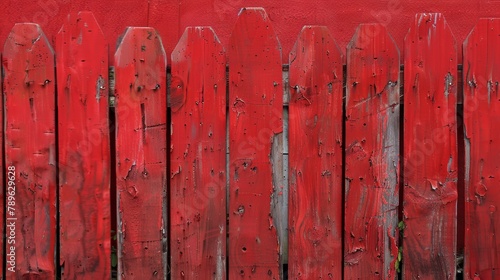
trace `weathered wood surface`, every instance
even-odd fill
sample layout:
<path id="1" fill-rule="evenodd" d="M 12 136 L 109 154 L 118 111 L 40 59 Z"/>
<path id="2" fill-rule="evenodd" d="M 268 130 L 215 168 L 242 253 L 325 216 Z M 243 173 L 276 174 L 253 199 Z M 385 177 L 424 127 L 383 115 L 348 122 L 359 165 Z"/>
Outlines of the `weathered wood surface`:
<path id="1" fill-rule="evenodd" d="M 432 14 L 417 14 L 405 40 L 404 81 L 404 171 L 404 220 L 405 224 L 403 246 L 403 276 L 407 279 L 454 279 L 456 271 L 455 259 L 456 251 L 457 167 L 456 97 L 457 93 L 457 50 L 455 40 L 442 14 L 430 13 Z"/>
<path id="2" fill-rule="evenodd" d="M 343 115 L 342 111 L 343 85 L 342 54 L 327 28 L 323 26 L 306 26 L 302 30 L 289 58 L 290 68 L 289 81 L 291 94 L 289 108 L 289 146 L 293 148 L 289 150 L 289 259 L 288 266 L 290 279 L 340 279 L 342 275 L 342 164 L 342 129 Z"/>
<path id="3" fill-rule="evenodd" d="M 5 163 L 7 168 L 15 167 L 15 194 L 7 199 L 7 206 L 13 207 L 7 209 L 7 232 L 9 236 L 14 223 L 15 237 L 12 244 L 7 237 L 7 254 L 15 250 L 15 269 L 7 263 L 6 279 L 55 279 L 55 263 L 54 252 L 56 244 L 56 166 L 55 78 L 54 67 L 54 52 L 49 42 L 38 25 L 29 23 L 21 23 L 14 26 L 5 43 L 2 62 L 4 79 L 3 88 L 5 119 Z M 9 200 L 16 203 L 9 205 Z"/>
<path id="4" fill-rule="evenodd" d="M 62 279 L 105 279 L 111 277 L 110 218 L 110 154 L 108 100 L 108 46 L 103 34 L 92 13 L 88 12 L 70 14 L 56 38 L 56 54 L 58 101 L 59 193 L 60 259 Z"/>
<path id="5" fill-rule="evenodd" d="M 118 262 L 120 277 L 131 279 L 163 279 L 166 248 L 166 222 L 163 215 L 165 209 L 167 177 L 167 124 L 166 73 L 166 57 L 160 37 L 153 28 L 129 27 L 126 31 L 115 54 L 116 98 L 116 118 L 117 188 L 119 209 Z"/>
<path id="6" fill-rule="evenodd" d="M 172 78 L 170 102 L 171 106 L 170 182 L 171 216 L 170 222 L 171 272 L 172 277 L 178 279 L 226 279 L 226 273 L 226 109 L 226 57 L 222 46 L 212 29 L 208 27 L 191 27 L 186 30 L 172 54 Z"/>
<path id="7" fill-rule="evenodd" d="M 229 278 L 279 279 L 279 246 L 276 228 L 271 206 L 276 195 L 275 191 L 279 180 L 273 170 L 282 160 L 282 154 L 278 144 L 282 139 L 282 99 L 283 93 L 282 78 L 281 49 L 268 17 L 262 8 L 243 8 L 231 36 L 228 53 L 230 66 L 229 71 L 229 146 L 230 152 L 229 173 L 230 179 L 229 210 Z"/>
<path id="8" fill-rule="evenodd" d="M 500 191 L 499 187 L 500 179 L 500 149 L 497 143 L 500 141 L 500 135 L 498 130 L 498 119 L 500 115 L 500 100 L 499 93 L 500 71 L 500 55 L 498 51 L 500 44 L 500 19 L 481 19 L 468 37 L 464 44 L 464 111 L 466 160 L 465 165 L 465 180 L 466 186 L 465 195 L 466 215 L 464 267 L 465 279 L 500 279 L 500 239 L 496 235 L 500 230 L 500 220 L 497 212 L 500 208 Z"/>
<path id="9" fill-rule="evenodd" d="M 400 110 L 399 49 L 382 24 L 362 24 L 357 29 L 347 48 L 346 111 L 345 221 L 345 239 L 344 266 L 346 279 L 392 279 L 396 278 L 395 264 L 398 253 L 397 232 L 399 197 L 399 130 Z"/>

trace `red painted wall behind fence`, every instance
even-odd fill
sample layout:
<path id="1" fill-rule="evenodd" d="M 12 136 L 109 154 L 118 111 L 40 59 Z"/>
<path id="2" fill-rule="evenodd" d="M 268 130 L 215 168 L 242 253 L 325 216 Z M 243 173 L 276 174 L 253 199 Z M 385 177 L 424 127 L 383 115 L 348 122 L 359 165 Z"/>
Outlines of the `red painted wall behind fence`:
<path id="1" fill-rule="evenodd" d="M 314 1 L 306 0 L 195 0 L 188 1 L 176 0 L 150 0 L 146 1 L 126 0 L 110 0 L 106 1 L 88 0 L 46 0 L 26 1 L 0 0 L 0 43 L 4 41 L 15 22 L 35 22 L 40 24 L 49 39 L 55 36 L 62 25 L 67 14 L 81 10 L 89 10 L 93 12 L 110 44 L 110 50 L 113 54 L 117 38 L 124 30 L 126 26 L 150 26 L 157 29 L 163 40 L 167 54 L 170 54 L 187 26 L 196 25 L 209 25 L 213 27 L 223 45 L 227 48 L 231 31 L 241 7 L 259 6 L 266 9 L 283 48 L 283 59 L 287 57 L 303 25 L 308 24 L 327 25 L 343 51 L 351 38 L 358 24 L 362 23 L 379 22 L 386 25 L 389 33 L 393 36 L 399 48 L 403 49 L 403 41 L 416 12 L 440 12 L 445 16 L 460 45 L 480 17 L 500 17 L 500 0 L 468 0 L 446 1 L 424 0 L 419 1 L 401 0 L 318 0 Z"/>

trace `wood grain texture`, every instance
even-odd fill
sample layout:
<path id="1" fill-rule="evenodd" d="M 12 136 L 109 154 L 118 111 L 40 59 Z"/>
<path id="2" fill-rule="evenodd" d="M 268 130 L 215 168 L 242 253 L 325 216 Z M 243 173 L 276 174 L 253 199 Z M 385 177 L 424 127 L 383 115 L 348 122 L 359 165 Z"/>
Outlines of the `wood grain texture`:
<path id="1" fill-rule="evenodd" d="M 343 58 L 342 54 L 327 28 L 323 26 L 304 26 L 289 57 L 290 65 L 289 79 L 291 96 L 289 106 L 289 179 L 289 261 L 288 266 L 290 279 L 340 279 L 342 275 L 342 139 Z"/>
<path id="2" fill-rule="evenodd" d="M 357 29 L 347 48 L 346 137 L 345 196 L 345 239 L 344 266 L 346 279 L 392 279 L 396 278 L 395 263 L 398 253 L 397 242 L 397 232 L 399 197 L 399 120 L 400 116 L 399 95 L 400 82 L 399 77 L 399 49 L 382 24 L 362 24 Z"/>
<path id="3" fill-rule="evenodd" d="M 56 235 L 56 154 L 55 89 L 54 52 L 38 24 L 22 23 L 14 26 L 5 43 L 2 62 L 4 78 L 3 84 L 5 105 L 5 166 L 14 166 L 16 187 L 15 202 L 12 209 L 15 214 L 6 216 L 15 220 L 6 220 L 8 225 L 15 222 L 15 244 L 8 244 L 8 247 L 15 246 L 15 271 L 6 270 L 6 279 L 55 279 L 55 263 L 54 254 Z"/>
<path id="4" fill-rule="evenodd" d="M 431 14 L 417 14 L 405 40 L 404 109 L 404 217 L 405 226 L 403 245 L 403 274 L 405 278 L 436 279 L 455 279 L 457 188 L 457 142 L 456 119 L 457 71 L 457 50 L 455 40 L 442 14 Z"/>
<path id="5" fill-rule="evenodd" d="M 500 98 L 499 93 L 500 71 L 500 55 L 497 50 L 500 45 L 500 19 L 481 19 L 470 34 L 464 44 L 464 113 L 466 153 L 466 184 L 465 199 L 466 209 L 465 254 L 465 279 L 500 279 L 500 239 L 495 235 L 500 232 L 500 220 L 497 212 L 500 208 L 500 190 L 498 186 L 500 182 L 500 149 L 497 144 L 500 140 L 500 135 L 497 130 L 500 113 Z"/>
<path id="6" fill-rule="evenodd" d="M 122 278 L 133 279 L 163 279 L 166 248 L 165 244 L 166 228 L 163 213 L 166 196 L 167 174 L 166 150 L 167 136 L 166 63 L 166 57 L 160 37 L 153 28 L 130 27 L 126 31 L 115 54 L 116 96 L 116 117 L 117 187 L 119 210 L 119 223 L 118 258 L 119 274 Z"/>
<path id="7" fill-rule="evenodd" d="M 281 49 L 268 17 L 263 8 L 245 8 L 241 11 L 230 39 L 229 58 L 229 111 L 230 185 L 229 218 L 229 278 L 279 279 L 279 244 L 271 207 L 278 180 L 273 172 L 273 163 L 277 163 L 282 157 L 278 144 L 282 135 L 282 80 Z"/>
<path id="8" fill-rule="evenodd" d="M 108 47 L 102 32 L 91 12 L 82 12 L 68 15 L 65 23 L 56 38 L 56 55 L 58 100 L 59 174 L 59 192 L 60 258 L 62 279 L 105 279 L 111 277 L 110 218 L 110 152 L 108 110 Z"/>
<path id="9" fill-rule="evenodd" d="M 175 279 L 226 279 L 226 273 L 226 103 L 226 59 L 224 50 L 211 27 L 191 27 L 186 29 L 172 55 L 171 114 L 170 174 L 171 220 L 170 218 L 171 274 Z"/>

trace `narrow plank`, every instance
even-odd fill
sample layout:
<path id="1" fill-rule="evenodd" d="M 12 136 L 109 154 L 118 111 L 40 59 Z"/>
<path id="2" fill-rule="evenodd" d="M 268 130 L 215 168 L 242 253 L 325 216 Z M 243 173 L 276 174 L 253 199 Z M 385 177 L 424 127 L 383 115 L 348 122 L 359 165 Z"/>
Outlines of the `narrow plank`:
<path id="1" fill-rule="evenodd" d="M 4 199 L 1 199 L 0 204 L 0 232 L 3 232 L 7 242 L 4 242 L 3 237 L 0 241 L 0 248 L 4 249 L 4 245 L 7 245 L 7 250 L 0 256 L 0 260 L 2 264 L 4 264 L 10 261 L 11 266 L 14 265 L 14 261 L 9 260 L 11 256 L 7 256 L 6 254 L 10 253 L 10 247 L 9 240 L 13 240 L 14 238 L 10 231 L 4 232 L 5 226 L 5 214 L 9 212 L 3 207 L 7 206 Z M 4 171 L 0 172 L 0 179 L 2 183 L 5 177 L 6 181 L 5 187 L 0 188 L 0 197 L 4 198 L 11 194 L 15 194 L 15 187 L 11 186 L 14 182 L 9 185 L 9 178 L 15 179 L 15 176 L 8 176 L 11 175 L 15 175 L 15 171 L 9 174 L 11 172 L 12 167 L 9 169 L 4 169 L 4 150 L 0 148 L 0 156 L 1 160 L 0 165 L 1 170 L 6 170 L 4 175 Z M 4 116 L 3 99 L 1 97 L 0 104 L 0 123 L 3 123 Z M 3 146 L 4 137 L 4 133 L 3 129 L 0 129 L 0 140 Z M 4 276 L 4 269 L 3 265 L 0 268 L 0 275 Z M 2 80 L 0 78 L 0 86 L 3 90 Z M 16 233 L 13 230 L 12 234 Z M 0 54 L 0 60 L 1 58 L 1 52 Z M 9 264 L 6 265 L 9 266 Z"/>
<path id="2" fill-rule="evenodd" d="M 171 214 L 170 222 L 171 276 L 179 279 L 226 279 L 226 157 L 225 153 L 226 137 L 226 57 L 222 46 L 211 27 L 191 27 L 186 29 L 172 54 L 171 111 L 170 182 Z"/>
<path id="3" fill-rule="evenodd" d="M 393 39 L 382 24 L 360 24 L 347 48 L 346 134 L 345 185 L 345 232 L 344 271 L 346 279 L 394 279 L 396 275 L 395 264 L 398 252 L 397 235 L 399 196 L 398 188 L 399 174 L 399 91 L 400 85 L 399 76 L 399 51 Z"/>
<path id="4" fill-rule="evenodd" d="M 406 279 L 454 279 L 456 271 L 455 259 L 456 247 L 457 174 L 456 98 L 457 92 L 457 50 L 455 40 L 442 14 L 432 13 L 430 14 L 417 14 L 405 40 L 404 107 L 404 220 L 405 224 L 403 246 L 403 274 Z"/>
<path id="5" fill-rule="evenodd" d="M 106 279 L 111 277 L 110 218 L 110 151 L 108 113 L 108 46 L 99 26 L 91 12 L 70 13 L 56 38 L 56 55 L 58 100 L 59 192 L 60 259 L 62 279 Z"/>
<path id="6" fill-rule="evenodd" d="M 56 235 L 56 158 L 55 88 L 54 55 L 51 45 L 38 24 L 21 23 L 14 26 L 5 43 L 2 63 L 4 76 L 5 124 L 5 163 L 9 170 L 15 167 L 15 194 L 12 195 L 13 199 L 7 214 L 7 231 L 10 236 L 10 231 L 15 227 L 15 238 L 11 239 L 7 238 L 7 253 L 15 252 L 15 268 L 7 264 L 6 279 L 55 279 L 55 261 L 54 254 Z"/>
<path id="7" fill-rule="evenodd" d="M 469 35 L 464 44 L 464 114 L 466 153 L 466 189 L 465 194 L 466 214 L 465 249 L 465 279 L 500 279 L 500 239 L 495 236 L 500 232 L 500 220 L 497 211 L 500 207 L 500 190 L 497 186 L 500 182 L 500 161 L 499 157 L 500 149 L 497 144 L 500 140 L 500 135 L 496 130 L 498 126 L 497 119 L 500 115 L 500 101 L 498 84 L 500 80 L 500 55 L 497 50 L 500 45 L 500 19 L 481 19 Z"/>
<path id="8" fill-rule="evenodd" d="M 342 275 L 342 153 L 343 89 L 343 60 L 341 52 L 326 26 L 304 26 L 289 57 L 290 72 L 289 77 L 290 90 L 289 119 L 289 187 L 289 278 L 294 279 L 341 279 Z"/>
<path id="9" fill-rule="evenodd" d="M 229 223 L 229 278 L 279 279 L 280 275 L 279 270 L 279 246 L 275 223 L 273 219 L 271 206 L 278 180 L 273 172 L 273 163 L 277 163 L 282 156 L 278 144 L 282 137 L 282 83 L 281 48 L 265 11 L 261 8 L 242 8 L 230 39 L 229 60 L 229 87 L 229 136 L 230 160 L 229 164 L 230 182 Z"/>
<path id="10" fill-rule="evenodd" d="M 118 273 L 122 278 L 135 279 L 160 279 L 164 277 L 166 227 L 163 215 L 166 198 L 167 173 L 166 152 L 167 133 L 166 68 L 166 56 L 160 37 L 153 28 L 143 27 L 128 27 L 115 54 L 115 75 L 116 113 L 117 191 L 119 208 Z"/>

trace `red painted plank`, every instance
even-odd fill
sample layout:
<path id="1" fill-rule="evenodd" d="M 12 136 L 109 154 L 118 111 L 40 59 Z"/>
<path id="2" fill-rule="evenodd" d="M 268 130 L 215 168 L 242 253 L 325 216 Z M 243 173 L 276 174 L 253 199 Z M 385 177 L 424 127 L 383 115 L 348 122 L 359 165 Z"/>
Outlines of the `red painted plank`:
<path id="1" fill-rule="evenodd" d="M 396 277 L 395 264 L 398 253 L 397 242 L 397 232 L 399 195 L 398 191 L 399 167 L 399 84 L 399 49 L 382 24 L 362 24 L 357 29 L 347 49 L 346 136 L 345 182 L 346 186 L 345 201 L 345 253 L 344 266 L 346 279 L 392 279 Z"/>
<path id="2" fill-rule="evenodd" d="M 211 27 L 192 27 L 186 29 L 172 55 L 172 79 L 170 100 L 172 113 L 171 118 L 171 140 L 170 151 L 171 155 L 170 174 L 171 220 L 170 218 L 171 276 L 177 279 L 225 279 L 226 275 L 226 71 L 226 60 L 223 48 Z"/>
<path id="3" fill-rule="evenodd" d="M 435 14 L 417 14 L 405 41 L 404 136 L 404 220 L 406 227 L 404 231 L 403 250 L 404 273 L 405 278 L 434 279 L 454 279 L 456 270 L 455 261 L 457 194 L 457 155 L 456 116 L 457 50 L 454 38 L 443 16 Z"/>
<path id="4" fill-rule="evenodd" d="M 111 277 L 110 225 L 110 151 L 108 113 L 108 47 L 102 32 L 91 11 L 69 14 L 56 39 L 58 106 L 59 168 L 60 258 L 62 277 L 69 279 L 105 279 Z"/>
<path id="5" fill-rule="evenodd" d="M 466 135 L 465 141 L 466 145 L 466 197 L 465 201 L 466 205 L 465 266 L 464 265 L 466 279 L 500 279 L 500 238 L 495 237 L 500 231 L 500 220 L 497 212 L 500 208 L 500 190 L 497 186 L 500 182 L 500 161 L 499 157 L 500 149 L 497 144 L 500 139 L 497 120 L 500 116 L 500 98 L 499 94 L 500 66 L 500 55 L 497 50 L 500 45 L 500 19 L 481 19 L 468 37 L 464 44 L 464 119 Z"/>
<path id="6" fill-rule="evenodd" d="M 290 63 L 289 82 L 291 86 L 291 94 L 289 106 L 289 204 L 289 259 L 288 266 L 290 279 L 340 279 L 342 275 L 342 139 L 343 58 L 342 54 L 327 28 L 323 26 L 306 26 L 302 30 L 289 58 Z"/>
<path id="7" fill-rule="evenodd" d="M 9 177 L 14 179 L 11 175 L 15 175 L 15 173 L 8 174 L 13 171 L 6 169 L 5 168 L 7 181 L 6 182 L 6 186 L 0 188 L 0 197 L 3 198 L 15 193 L 13 187 L 8 185 Z M 6 256 L 5 254 L 9 253 L 10 245 L 8 241 L 13 239 L 13 236 L 11 237 L 10 230 L 3 235 L 7 238 L 5 244 L 3 238 L 0 241 L 0 247 L 2 251 L 6 243 L 8 245 L 6 253 L 0 256 L 0 262 L 3 264 L 7 262 L 11 256 Z M 0 232 L 4 232 L 5 224 L 5 213 L 7 212 L 4 206 L 6 206 L 4 199 L 0 199 Z M 3 99 L 4 98 L 0 98 L 0 123 L 3 123 L 4 116 Z M 4 143 L 4 134 L 3 129 L 0 129 L 0 143 Z M 3 278 L 4 272 L 3 265 L 1 265 L 0 268 L 0 274 Z M 0 174 L 0 182 L 4 182 L 4 175 L 3 171 Z M 0 160 L 0 167 L 2 171 L 4 167 L 4 160 Z M 0 158 L 3 159 L 4 155 L 3 149 L 0 149 Z M 2 79 L 0 79 L 0 87 L 3 88 L 2 83 Z M 16 232 L 11 232 L 13 234 Z M 0 56 L 1 59 L 1 53 Z"/>
<path id="8" fill-rule="evenodd" d="M 129 27 L 126 31 L 115 54 L 115 82 L 117 131 L 116 136 L 117 166 L 117 188 L 119 208 L 119 225 L 118 258 L 119 274 L 122 278 L 137 279 L 160 279 L 164 277 L 164 240 L 166 230 L 163 217 L 167 181 L 166 144 L 167 140 L 166 64 L 166 57 L 160 37 L 153 28 L 143 27 Z"/>
<path id="9" fill-rule="evenodd" d="M 278 178 L 273 178 L 273 161 L 282 153 L 277 148 L 278 139 L 282 134 L 282 99 L 283 91 L 282 80 L 281 49 L 268 17 L 263 8 L 245 8 L 241 11 L 230 39 L 229 60 L 229 81 L 230 85 L 229 102 L 230 190 L 229 215 L 229 278 L 279 279 L 279 249 L 277 233 L 271 212 L 271 204 Z"/>
<path id="10" fill-rule="evenodd" d="M 8 209 L 7 217 L 8 233 L 14 223 L 15 230 L 15 244 L 7 244 L 8 253 L 15 251 L 15 269 L 7 264 L 6 279 L 55 279 L 55 262 L 54 255 L 56 232 L 56 191 L 55 98 L 54 52 L 38 24 L 22 23 L 14 26 L 5 44 L 2 62 L 4 71 L 5 129 L 6 167 L 15 166 L 15 201 L 15 205 Z"/>

